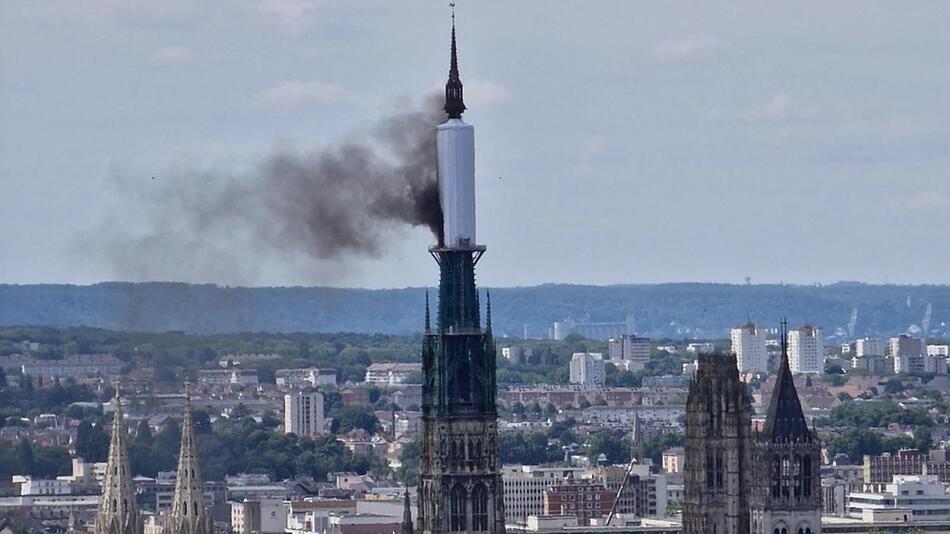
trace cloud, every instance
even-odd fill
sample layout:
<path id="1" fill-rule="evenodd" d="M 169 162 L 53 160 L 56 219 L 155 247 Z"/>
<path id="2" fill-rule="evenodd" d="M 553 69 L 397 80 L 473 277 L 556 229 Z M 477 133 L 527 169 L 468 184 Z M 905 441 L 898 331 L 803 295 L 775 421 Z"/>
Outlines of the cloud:
<path id="1" fill-rule="evenodd" d="M 320 2 L 319 0 L 264 0 L 257 4 L 257 15 L 261 21 L 279 31 L 292 34 L 301 32 L 309 28 L 317 13 Z"/>
<path id="2" fill-rule="evenodd" d="M 762 122 L 783 121 L 791 117 L 794 111 L 793 102 L 791 96 L 786 93 L 776 93 L 765 103 L 752 106 L 745 114 L 747 119 L 754 122 Z"/>
<path id="3" fill-rule="evenodd" d="M 913 210 L 950 210 L 950 194 L 934 191 L 920 191 L 908 197 L 902 198 L 901 207 Z"/>
<path id="4" fill-rule="evenodd" d="M 700 35 L 665 41 L 656 46 L 654 52 L 655 57 L 659 62 L 669 63 L 705 61 L 726 55 L 727 51 L 718 38 L 705 35 Z"/>
<path id="5" fill-rule="evenodd" d="M 162 65 L 176 65 L 193 63 L 196 59 L 196 54 L 188 48 L 169 45 L 156 50 L 151 56 L 151 62 Z"/>
<path id="6" fill-rule="evenodd" d="M 500 84 L 492 81 L 484 80 L 474 80 L 469 82 L 464 83 L 464 89 L 465 99 L 476 105 L 490 105 L 504 103 L 511 99 L 511 93 L 507 88 Z"/>
<path id="7" fill-rule="evenodd" d="M 730 112 L 714 111 L 710 114 L 710 120 L 717 122 L 734 122 L 756 124 L 791 123 L 804 123 L 817 121 L 821 113 L 817 108 L 803 104 L 787 93 L 781 91 L 774 94 L 765 101 L 750 105 L 744 109 Z"/>
<path id="8" fill-rule="evenodd" d="M 265 102 L 283 106 L 294 106 L 314 103 L 323 104 L 341 101 L 346 96 L 343 88 L 337 84 L 318 81 L 287 80 L 281 82 L 264 92 L 261 96 Z"/>

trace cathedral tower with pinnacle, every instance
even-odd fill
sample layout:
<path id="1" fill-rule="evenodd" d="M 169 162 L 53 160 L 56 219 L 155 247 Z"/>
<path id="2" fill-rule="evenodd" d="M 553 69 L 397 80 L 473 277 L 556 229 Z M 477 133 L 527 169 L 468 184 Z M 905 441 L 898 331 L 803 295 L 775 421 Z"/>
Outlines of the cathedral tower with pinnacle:
<path id="1" fill-rule="evenodd" d="M 751 502 L 751 534 L 821 534 L 822 491 L 820 476 L 821 446 L 816 434 L 808 428 L 789 364 L 787 345 L 787 323 L 782 323 L 782 358 L 768 410 L 764 431 L 757 435 L 754 457 L 754 489 Z"/>
<path id="2" fill-rule="evenodd" d="M 142 534 L 144 527 L 143 519 L 136 505 L 127 446 L 127 435 L 121 407 L 120 388 L 116 383 L 114 400 L 115 410 L 106 473 L 101 497 L 94 525 L 94 534 Z"/>
<path id="3" fill-rule="evenodd" d="M 751 425 L 751 402 L 744 383 L 740 382 L 735 355 L 700 354 L 695 378 L 691 382 L 686 409 L 685 459 L 683 512 L 683 534 L 749 534 L 749 501 L 751 486 L 752 448 Z"/>
<path id="4" fill-rule="evenodd" d="M 192 414 L 189 389 L 186 383 L 185 394 L 185 403 L 175 491 L 171 512 L 166 519 L 163 533 L 168 534 L 214 534 L 212 519 L 205 508 L 202 479 L 198 463 L 197 450 Z"/>
<path id="5" fill-rule="evenodd" d="M 485 327 L 481 326 L 479 294 L 475 282 L 475 266 L 486 249 L 475 240 L 475 199 L 474 128 L 461 119 L 464 110 L 463 89 L 459 73 L 454 20 L 453 20 L 449 77 L 445 90 L 445 110 L 449 119 L 436 130 L 438 167 L 439 196 L 444 218 L 442 241 L 429 249 L 440 270 L 438 309 L 435 328 L 431 326 L 427 296 L 423 358 L 423 434 L 418 506 L 418 531 L 424 534 L 472 532 L 501 533 L 505 531 L 503 493 L 497 438 L 495 345 L 492 338 L 490 297 L 487 299 Z"/>

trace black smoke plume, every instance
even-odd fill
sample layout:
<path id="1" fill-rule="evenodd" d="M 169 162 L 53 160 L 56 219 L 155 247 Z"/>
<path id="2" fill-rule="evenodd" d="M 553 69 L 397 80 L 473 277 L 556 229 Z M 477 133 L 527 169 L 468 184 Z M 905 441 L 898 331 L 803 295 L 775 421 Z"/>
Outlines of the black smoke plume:
<path id="1" fill-rule="evenodd" d="M 137 182 L 120 173 L 119 180 L 123 214 L 114 214 L 106 225 L 83 242 L 95 241 L 95 253 L 109 257 L 118 278 L 137 280 L 166 279 L 220 281 L 222 272 L 229 283 L 246 283 L 254 279 L 254 259 L 266 254 L 300 264 L 339 263 L 352 256 L 378 257 L 385 252 L 387 238 L 400 227 L 417 226 L 429 228 L 438 242 L 442 242 L 443 216 L 438 196 L 435 128 L 445 117 L 437 96 L 429 96 L 420 107 L 412 107 L 381 120 L 363 140 L 344 142 L 305 154 L 279 150 L 247 171 L 228 171 L 178 167 Z"/>

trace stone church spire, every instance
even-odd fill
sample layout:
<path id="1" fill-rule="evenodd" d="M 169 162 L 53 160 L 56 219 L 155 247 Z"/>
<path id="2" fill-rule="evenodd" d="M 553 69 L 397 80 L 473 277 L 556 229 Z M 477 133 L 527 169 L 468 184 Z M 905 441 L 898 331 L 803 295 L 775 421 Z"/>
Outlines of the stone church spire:
<path id="1" fill-rule="evenodd" d="M 185 387 L 185 404 L 175 492 L 171 511 L 165 525 L 165 532 L 171 534 L 213 534 L 213 523 L 204 506 L 202 479 L 198 463 L 197 452 L 188 383 Z"/>
<path id="2" fill-rule="evenodd" d="M 127 435 L 122 412 L 119 383 L 115 387 L 115 411 L 105 479 L 94 528 L 94 534 L 143 534 L 143 520 L 136 505 L 126 441 Z"/>
<path id="3" fill-rule="evenodd" d="M 401 534 L 414 534 L 414 529 L 411 512 L 411 503 L 407 485 L 405 492 L 404 499 L 404 504 L 403 519 L 401 527 Z"/>
<path id="4" fill-rule="evenodd" d="M 768 410 L 764 431 L 757 436 L 754 455 L 754 487 L 750 501 L 751 534 L 771 534 L 784 532 L 800 534 L 821 534 L 822 492 L 820 475 L 821 457 L 821 446 L 817 437 L 808 427 L 789 366 L 787 350 L 787 322 L 782 320 L 782 358 Z"/>

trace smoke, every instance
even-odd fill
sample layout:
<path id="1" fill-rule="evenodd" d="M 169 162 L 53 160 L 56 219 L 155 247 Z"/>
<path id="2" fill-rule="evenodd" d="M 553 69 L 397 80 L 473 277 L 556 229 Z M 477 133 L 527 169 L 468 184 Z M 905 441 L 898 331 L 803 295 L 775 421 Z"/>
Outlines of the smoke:
<path id="1" fill-rule="evenodd" d="M 435 126 L 444 120 L 440 99 L 435 95 L 425 98 L 422 105 L 391 115 L 375 125 L 364 140 L 344 142 L 307 153 L 278 150 L 245 172 L 180 166 L 155 177 L 131 180 L 123 172 L 116 175 L 121 201 L 119 212 L 111 215 L 108 222 L 84 240 L 84 253 L 92 252 L 110 261 L 116 277 L 129 280 L 176 280 L 248 283 L 257 277 L 256 259 L 276 258 L 300 271 L 335 263 L 340 270 L 353 257 L 378 257 L 385 253 L 388 238 L 405 226 L 427 227 L 441 243 L 443 217 L 438 195 L 435 137 Z"/>

